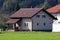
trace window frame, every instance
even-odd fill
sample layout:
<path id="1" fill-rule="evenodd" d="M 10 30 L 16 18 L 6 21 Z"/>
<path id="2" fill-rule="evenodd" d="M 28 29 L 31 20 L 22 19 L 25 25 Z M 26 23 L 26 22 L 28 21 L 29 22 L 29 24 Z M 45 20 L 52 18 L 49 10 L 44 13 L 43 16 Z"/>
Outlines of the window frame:
<path id="1" fill-rule="evenodd" d="M 37 23 L 37 27 L 39 24 L 40 23 Z"/>
<path id="2" fill-rule="evenodd" d="M 43 25 L 46 26 L 46 23 L 44 21 Z"/>
<path id="3" fill-rule="evenodd" d="M 41 15 L 37 15 L 35 16 L 39 18 L 40 16 Z"/>
<path id="4" fill-rule="evenodd" d="M 28 26 L 28 23 L 26 22 L 25 21 L 24 26 Z"/>
<path id="5" fill-rule="evenodd" d="M 43 18 L 46 18 L 46 15 L 42 15 Z"/>

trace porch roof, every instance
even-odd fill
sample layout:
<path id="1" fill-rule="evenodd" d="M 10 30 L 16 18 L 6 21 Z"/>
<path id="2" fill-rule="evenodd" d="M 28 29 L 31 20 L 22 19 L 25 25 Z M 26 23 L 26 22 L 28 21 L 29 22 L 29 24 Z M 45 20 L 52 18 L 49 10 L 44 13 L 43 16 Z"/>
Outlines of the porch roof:
<path id="1" fill-rule="evenodd" d="M 13 24 L 19 21 L 21 19 L 10 19 L 5 23 L 9 24 Z"/>

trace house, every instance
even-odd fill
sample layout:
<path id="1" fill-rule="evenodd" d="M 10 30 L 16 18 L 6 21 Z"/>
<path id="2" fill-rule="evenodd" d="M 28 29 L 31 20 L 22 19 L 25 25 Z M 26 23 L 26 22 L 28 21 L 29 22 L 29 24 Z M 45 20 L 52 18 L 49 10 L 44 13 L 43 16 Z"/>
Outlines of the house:
<path id="1" fill-rule="evenodd" d="M 8 25 L 8 29 L 12 29 L 15 30 L 17 29 L 21 30 L 25 30 L 36 31 L 41 31 L 39 30 L 44 31 L 51 31 L 52 30 L 52 26 L 53 20 L 54 20 L 58 19 L 56 18 L 52 15 L 50 14 L 52 13 L 49 13 L 45 10 L 41 8 L 22 8 L 10 16 L 10 19 L 6 22 Z"/>
<path id="2" fill-rule="evenodd" d="M 58 19 L 59 20 L 54 20 L 52 30 L 52 32 L 60 32 L 60 4 L 57 5 L 48 9 L 46 10 Z"/>

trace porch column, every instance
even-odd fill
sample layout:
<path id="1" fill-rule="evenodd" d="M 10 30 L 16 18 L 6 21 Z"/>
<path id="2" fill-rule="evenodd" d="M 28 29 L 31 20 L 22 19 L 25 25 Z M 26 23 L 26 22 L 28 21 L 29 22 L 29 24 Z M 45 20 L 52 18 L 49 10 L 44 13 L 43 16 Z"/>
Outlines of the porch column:
<path id="1" fill-rule="evenodd" d="M 15 32 L 15 24 L 13 24 L 13 29 Z"/>

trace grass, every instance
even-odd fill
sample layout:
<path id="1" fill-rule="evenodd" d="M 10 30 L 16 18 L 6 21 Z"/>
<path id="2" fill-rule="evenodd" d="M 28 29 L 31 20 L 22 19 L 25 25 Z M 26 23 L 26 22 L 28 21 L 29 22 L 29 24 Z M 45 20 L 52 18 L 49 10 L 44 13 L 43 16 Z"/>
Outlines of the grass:
<path id="1" fill-rule="evenodd" d="M 2 32 L 4 33 L 0 34 L 0 40 L 60 40 L 60 33 L 56 33 L 48 32 Z"/>

